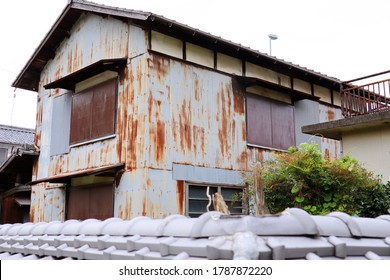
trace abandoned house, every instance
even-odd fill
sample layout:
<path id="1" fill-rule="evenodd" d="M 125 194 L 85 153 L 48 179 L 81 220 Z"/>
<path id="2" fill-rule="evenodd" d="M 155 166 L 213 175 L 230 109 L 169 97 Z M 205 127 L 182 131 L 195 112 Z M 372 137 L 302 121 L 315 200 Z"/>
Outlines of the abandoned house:
<path id="1" fill-rule="evenodd" d="M 60 220 L 115 217 L 127 219 L 142 215 L 158 218 L 179 214 L 195 217 L 205 212 L 208 201 L 206 189 L 223 194 L 233 213 L 241 213 L 243 208 L 240 202 L 230 204 L 231 195 L 243 191 L 242 171 L 249 171 L 254 162 L 269 158 L 272 151 L 284 151 L 290 146 L 314 139 L 329 156 L 337 156 L 340 152 L 340 143 L 336 140 L 309 136 L 301 132 L 302 125 L 341 119 L 339 80 L 268 55 L 152 13 L 112 7 L 79 0 L 71 0 L 67 5 L 13 83 L 14 87 L 38 92 L 35 145 L 39 150 L 39 156 L 34 165 L 30 184 L 32 188 L 30 218 L 32 222 Z"/>
<path id="2" fill-rule="evenodd" d="M 0 224 L 9 223 L 29 222 L 30 205 L 31 187 L 26 184 L 31 181 L 32 171 L 32 166 L 38 155 L 34 147 L 34 130 L 12 126 L 4 125 L 0 125 Z"/>

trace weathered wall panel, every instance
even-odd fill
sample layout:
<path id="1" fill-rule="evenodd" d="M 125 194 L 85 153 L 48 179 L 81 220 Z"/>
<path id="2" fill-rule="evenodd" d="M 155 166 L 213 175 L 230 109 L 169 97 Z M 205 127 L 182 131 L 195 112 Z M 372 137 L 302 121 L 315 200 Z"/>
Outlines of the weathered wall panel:
<path id="1" fill-rule="evenodd" d="M 217 53 L 217 69 L 224 72 L 231 74 L 242 75 L 242 61 L 239 59 L 220 53 Z"/>
<path id="2" fill-rule="evenodd" d="M 145 215 L 152 217 L 159 218 L 165 217 L 171 214 L 184 214 L 184 185 L 182 181 L 178 181 L 172 180 L 172 171 L 152 169 L 145 168 L 126 172 L 122 176 L 120 184 L 115 190 L 114 215 L 119 218 L 128 219 L 138 216 Z"/>
<path id="3" fill-rule="evenodd" d="M 151 44 L 152 50 L 167 54 L 174 57 L 181 58 L 183 57 L 183 43 L 181 40 L 162 34 L 158 32 L 152 31 L 151 38 Z"/>
<path id="4" fill-rule="evenodd" d="M 46 222 L 55 221 L 53 220 L 64 221 L 65 219 L 65 201 L 66 195 L 65 186 L 55 185 L 57 186 L 50 186 L 45 189 L 44 202 L 44 221 Z"/>
<path id="5" fill-rule="evenodd" d="M 331 91 L 327 88 L 322 87 L 317 85 L 314 85 L 314 95 L 320 97 L 320 101 L 325 102 L 331 104 Z"/>
<path id="6" fill-rule="evenodd" d="M 201 47 L 187 42 L 186 45 L 186 60 L 208 67 L 213 68 L 214 66 L 214 53 L 212 50 Z"/>
<path id="7" fill-rule="evenodd" d="M 284 75 L 268 69 L 248 62 L 246 62 L 246 76 L 251 77 L 253 77 L 261 79 L 277 84 L 281 85 L 285 87 L 291 88 L 291 81 L 290 77 Z"/>

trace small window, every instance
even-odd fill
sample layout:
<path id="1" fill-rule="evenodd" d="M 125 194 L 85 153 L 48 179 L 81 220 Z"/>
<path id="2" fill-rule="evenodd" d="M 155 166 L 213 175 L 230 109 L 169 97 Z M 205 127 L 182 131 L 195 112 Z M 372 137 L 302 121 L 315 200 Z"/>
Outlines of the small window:
<path id="1" fill-rule="evenodd" d="M 188 197 L 187 201 L 188 209 L 188 216 L 193 217 L 197 217 L 206 212 L 207 212 L 207 206 L 209 203 L 209 199 L 207 196 L 207 187 L 209 187 L 209 192 L 210 196 L 217 192 L 222 195 L 232 215 L 237 214 L 243 214 L 243 207 L 241 199 L 237 199 L 241 196 L 243 189 L 242 187 L 226 186 L 204 185 L 192 184 L 187 184 L 187 191 Z M 212 202 L 208 210 L 214 211 Z"/>
<path id="2" fill-rule="evenodd" d="M 114 78 L 84 90 L 74 95 L 72 99 L 71 118 L 70 141 L 70 145 L 85 142 L 115 134 L 116 99 L 117 85 L 117 79 Z"/>
<path id="3" fill-rule="evenodd" d="M 248 144 L 265 147 L 283 150 L 287 150 L 291 146 L 295 146 L 295 139 L 294 108 L 292 105 L 258 96 L 257 95 L 247 93 L 247 138 Z"/>
<path id="4" fill-rule="evenodd" d="M 6 161 L 7 157 L 7 151 L 9 151 L 5 148 L 0 148 L 0 166 Z"/>

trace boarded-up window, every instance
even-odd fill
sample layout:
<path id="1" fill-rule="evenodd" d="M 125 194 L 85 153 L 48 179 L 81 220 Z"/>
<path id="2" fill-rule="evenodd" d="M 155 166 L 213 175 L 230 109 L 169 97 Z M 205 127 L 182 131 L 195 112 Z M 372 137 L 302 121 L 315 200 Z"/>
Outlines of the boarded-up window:
<path id="1" fill-rule="evenodd" d="M 113 184 L 106 184 L 108 185 L 92 186 L 72 187 L 69 189 L 67 203 L 67 219 L 74 219 L 83 220 L 91 218 L 94 218 L 102 220 L 113 217 Z"/>
<path id="2" fill-rule="evenodd" d="M 231 214 L 242 214 L 243 212 L 242 201 L 239 199 L 243 189 L 242 187 L 226 186 L 212 186 L 192 184 L 187 184 L 188 198 L 188 215 L 191 217 L 197 217 L 206 212 L 207 212 L 207 206 L 209 202 L 209 198 L 207 196 L 207 187 L 209 187 L 209 192 L 210 196 L 217 192 L 222 195 L 228 207 Z M 212 202 L 208 210 L 214 211 Z"/>
<path id="3" fill-rule="evenodd" d="M 247 138 L 248 144 L 265 147 L 286 150 L 291 146 L 295 145 L 294 113 L 294 107 L 291 105 L 277 101 L 268 99 L 252 94 L 247 94 Z"/>
<path id="4" fill-rule="evenodd" d="M 71 121 L 70 140 L 70 144 L 74 144 L 83 142 L 114 134 L 115 130 L 116 100 L 116 79 L 112 79 L 82 91 L 79 93 L 73 96 L 72 103 Z"/>

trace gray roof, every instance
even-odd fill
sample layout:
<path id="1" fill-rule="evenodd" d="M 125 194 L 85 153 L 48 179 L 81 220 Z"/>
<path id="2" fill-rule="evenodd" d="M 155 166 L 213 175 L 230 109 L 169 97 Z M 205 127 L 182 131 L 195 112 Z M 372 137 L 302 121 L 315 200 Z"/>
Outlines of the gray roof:
<path id="1" fill-rule="evenodd" d="M 5 125 L 0 125 L 0 143 L 12 144 L 25 145 L 33 145 L 34 143 L 34 130 L 32 129 L 18 127 Z"/>
<path id="2" fill-rule="evenodd" d="M 169 259 L 348 259 L 390 259 L 390 215 L 385 215 L 375 218 L 360 218 L 337 212 L 324 216 L 312 216 L 300 209 L 291 208 L 278 215 L 262 216 L 226 216 L 218 212 L 208 212 L 197 218 L 189 218 L 179 215 L 172 215 L 162 219 L 154 219 L 146 217 L 138 217 L 131 220 L 124 220 L 117 218 L 111 218 L 103 221 L 92 219 L 81 221 L 74 220 L 34 223 L 0 225 L 0 259 L 85 259 L 122 260 L 129 259 L 146 260 Z"/>

